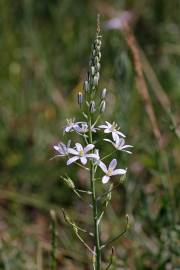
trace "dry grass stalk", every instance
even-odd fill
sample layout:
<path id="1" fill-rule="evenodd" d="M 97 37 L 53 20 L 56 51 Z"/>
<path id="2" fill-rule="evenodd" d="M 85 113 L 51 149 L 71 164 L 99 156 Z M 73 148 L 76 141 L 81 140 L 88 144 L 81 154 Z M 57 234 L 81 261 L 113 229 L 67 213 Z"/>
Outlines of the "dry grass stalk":
<path id="1" fill-rule="evenodd" d="M 145 105 L 146 110 L 151 124 L 154 135 L 156 137 L 158 144 L 161 149 L 162 145 L 162 141 L 163 143 L 162 137 L 158 123 L 154 112 L 152 103 L 147 87 L 144 76 L 143 71 L 141 60 L 141 55 L 137 40 L 129 24 L 125 23 L 127 24 L 124 24 L 124 28 L 123 31 L 125 39 L 131 51 L 133 58 L 136 75 L 136 79 L 137 87 L 139 93 Z"/>

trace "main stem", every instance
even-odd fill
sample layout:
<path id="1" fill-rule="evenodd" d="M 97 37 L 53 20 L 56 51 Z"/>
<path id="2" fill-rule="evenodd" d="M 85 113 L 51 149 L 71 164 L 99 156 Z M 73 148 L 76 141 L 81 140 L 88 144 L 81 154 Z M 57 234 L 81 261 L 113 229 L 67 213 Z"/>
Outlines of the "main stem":
<path id="1" fill-rule="evenodd" d="M 90 174 L 90 178 L 92 195 L 93 216 L 94 226 L 94 233 L 96 252 L 96 270 L 101 270 L 101 256 L 100 239 L 100 234 L 98 220 L 98 211 L 96 194 L 95 181 L 95 170 L 94 165 L 95 167 L 93 160 L 91 162 Z M 89 115 L 89 143 L 92 144 L 93 142 L 92 137 L 92 133 L 91 126 L 92 128 L 91 117 L 91 112 Z"/>

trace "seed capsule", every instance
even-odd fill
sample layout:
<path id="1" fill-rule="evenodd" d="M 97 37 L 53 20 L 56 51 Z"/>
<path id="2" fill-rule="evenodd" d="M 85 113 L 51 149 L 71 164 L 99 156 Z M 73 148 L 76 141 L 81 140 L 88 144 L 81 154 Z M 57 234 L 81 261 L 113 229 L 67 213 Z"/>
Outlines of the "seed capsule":
<path id="1" fill-rule="evenodd" d="M 67 177 L 61 177 L 64 182 L 70 189 L 74 189 L 75 187 L 74 183 L 71 178 Z"/>

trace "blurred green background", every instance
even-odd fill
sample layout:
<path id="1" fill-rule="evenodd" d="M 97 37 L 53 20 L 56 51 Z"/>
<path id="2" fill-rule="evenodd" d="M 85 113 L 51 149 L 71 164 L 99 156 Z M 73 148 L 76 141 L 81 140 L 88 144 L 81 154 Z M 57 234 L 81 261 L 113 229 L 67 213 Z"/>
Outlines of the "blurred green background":
<path id="1" fill-rule="evenodd" d="M 123 225 L 125 213 L 129 213 L 131 226 L 129 232 L 116 245 L 116 261 L 113 269 L 142 269 L 173 270 L 180 269 L 179 251 L 180 247 L 179 200 L 180 150 L 179 137 L 180 109 L 180 0 L 153 0 L 149 1 L 141 0 L 108 1 L 72 0 L 0 0 L 0 159 L 0 269 L 36 270 L 49 269 L 50 241 L 50 222 L 49 210 L 53 208 L 58 210 L 63 206 L 82 224 L 88 219 L 89 213 L 86 208 L 60 181 L 60 176 L 67 170 L 62 159 L 49 160 L 54 155 L 53 144 L 64 139 L 62 133 L 66 118 L 79 115 L 76 99 L 77 92 L 81 90 L 86 73 L 91 45 L 95 35 L 97 13 L 101 13 L 101 19 L 103 40 L 101 77 L 100 90 L 104 87 L 108 89 L 110 107 L 106 114 L 106 120 L 116 120 L 127 135 L 127 143 L 134 145 L 133 156 L 122 156 L 122 164 L 128 164 L 129 171 L 127 181 L 113 194 L 112 207 L 107 211 L 102 237 L 106 237 L 109 232 L 117 232 Z M 105 22 L 114 16 L 120 16 L 124 10 L 129 10 L 135 15 L 134 34 L 144 55 L 142 64 L 149 93 L 153 103 L 153 107 L 163 138 L 163 149 L 160 150 L 143 103 L 136 86 L 136 77 L 132 54 L 120 30 L 107 30 L 104 26 Z M 90 260 L 87 253 L 74 237 L 58 212 L 58 269 L 90 269 Z M 171 109 L 162 107 L 154 93 L 160 89 L 167 95 Z M 73 167 L 68 174 L 77 176 L 77 184 L 86 188 L 86 175 Z M 108 251 L 102 260 L 107 261 Z"/>

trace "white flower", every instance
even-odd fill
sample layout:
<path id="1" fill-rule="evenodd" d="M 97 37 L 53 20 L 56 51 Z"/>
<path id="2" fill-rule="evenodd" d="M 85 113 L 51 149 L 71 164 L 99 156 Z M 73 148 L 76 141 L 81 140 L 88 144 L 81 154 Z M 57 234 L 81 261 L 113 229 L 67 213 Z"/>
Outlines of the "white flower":
<path id="1" fill-rule="evenodd" d="M 118 130 L 120 129 L 114 121 L 111 125 L 108 121 L 106 121 L 106 125 L 100 125 L 99 128 L 104 129 L 104 133 L 112 133 L 113 140 L 115 141 L 117 138 L 118 137 L 120 136 L 125 137 L 125 135 L 121 132 Z"/>
<path id="2" fill-rule="evenodd" d="M 87 133 L 89 131 L 88 126 L 89 125 L 85 122 L 81 122 L 80 124 L 80 128 L 79 133 Z M 96 129 L 98 129 L 92 126 L 91 128 L 92 132 L 96 132 Z"/>
<path id="3" fill-rule="evenodd" d="M 75 119 L 67 119 L 67 124 L 64 128 L 64 132 L 70 132 L 75 131 L 79 132 L 80 130 L 80 126 L 78 126 L 82 123 L 80 122 L 75 122 Z"/>
<path id="4" fill-rule="evenodd" d="M 120 150 L 126 152 L 130 154 L 132 154 L 132 152 L 128 150 L 125 149 L 128 148 L 134 147 L 131 145 L 125 145 L 125 140 L 123 138 L 117 137 L 116 141 L 114 142 L 108 139 L 104 139 L 104 141 L 108 141 L 109 142 L 118 150 Z"/>
<path id="5" fill-rule="evenodd" d="M 60 156 L 67 156 L 69 154 L 69 150 L 71 141 L 70 139 L 67 144 L 66 146 L 65 144 L 61 142 L 56 145 L 53 146 L 55 150 L 60 154 L 55 157 Z"/>
<path id="6" fill-rule="evenodd" d="M 106 166 L 102 161 L 99 163 L 99 167 L 103 170 L 103 172 L 107 175 L 103 176 L 102 181 L 102 183 L 106 184 L 109 180 L 111 176 L 120 175 L 122 175 L 126 173 L 126 170 L 122 169 L 115 169 L 117 165 L 117 161 L 118 160 L 114 159 L 110 162 L 108 169 Z"/>
<path id="7" fill-rule="evenodd" d="M 75 122 L 75 119 L 67 119 L 67 124 L 64 128 L 64 132 L 68 133 L 69 132 L 75 131 L 79 133 L 84 133 L 88 132 L 88 126 L 87 122 Z M 92 127 L 92 132 L 96 132 L 96 129 L 98 128 Z"/>
<path id="8" fill-rule="evenodd" d="M 84 149 L 80 143 L 76 143 L 75 145 L 76 145 L 75 149 L 71 148 L 70 147 L 68 152 L 73 155 L 75 155 L 69 159 L 68 158 L 67 165 L 69 165 L 74 162 L 78 160 L 79 158 L 81 162 L 84 166 L 87 162 L 87 158 L 95 158 L 95 159 L 97 158 L 96 154 L 90 153 L 92 154 L 89 154 L 87 153 L 95 147 L 93 144 L 88 144 Z"/>

